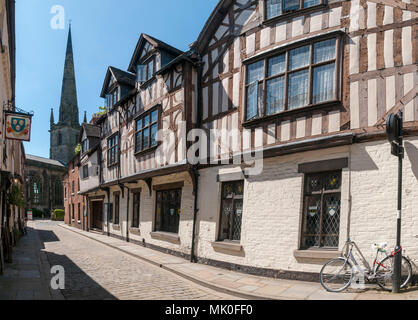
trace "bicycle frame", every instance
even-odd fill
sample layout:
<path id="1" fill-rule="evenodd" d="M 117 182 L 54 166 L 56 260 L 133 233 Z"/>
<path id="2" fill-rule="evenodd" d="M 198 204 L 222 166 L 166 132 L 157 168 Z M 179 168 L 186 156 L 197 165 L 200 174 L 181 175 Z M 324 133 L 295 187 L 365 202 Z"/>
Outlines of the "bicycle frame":
<path id="1" fill-rule="evenodd" d="M 352 260 L 353 264 L 363 277 L 369 280 L 376 278 L 376 270 L 379 265 L 386 269 L 386 267 L 380 263 L 377 259 L 380 252 L 384 253 L 387 257 L 389 256 L 386 250 L 380 249 L 377 250 L 375 258 L 373 262 L 373 266 L 371 267 L 365 258 L 360 249 L 354 241 L 348 240 L 347 241 L 344 247 L 346 251 L 344 257 L 348 260 Z M 360 255 L 361 261 L 367 270 L 363 270 L 360 265 L 355 258 L 353 254 L 353 248 L 355 248 Z"/>

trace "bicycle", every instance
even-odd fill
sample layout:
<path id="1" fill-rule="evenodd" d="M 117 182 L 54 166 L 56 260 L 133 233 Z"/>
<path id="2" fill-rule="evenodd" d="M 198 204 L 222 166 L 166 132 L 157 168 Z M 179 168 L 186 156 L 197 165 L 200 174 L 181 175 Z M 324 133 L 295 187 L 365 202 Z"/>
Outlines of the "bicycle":
<path id="1" fill-rule="evenodd" d="M 320 282 L 324 289 L 330 292 L 341 292 L 348 288 L 356 275 L 356 285 L 358 278 L 360 281 L 365 279 L 370 282 L 375 280 L 380 287 L 387 291 L 392 291 L 392 278 L 395 252 L 387 253 L 386 248 L 388 243 L 373 244 L 372 248 L 377 251 L 372 268 L 367 262 L 356 243 L 348 239 L 342 251 L 343 253 L 342 257 L 332 259 L 325 263 L 320 272 Z M 402 255 L 401 280 L 401 284 L 400 288 L 404 288 L 411 280 L 412 276 L 412 267 L 408 258 Z M 364 268 L 362 268 L 356 260 L 353 254 L 353 247 L 357 250 L 361 258 Z M 379 252 L 385 255 L 383 259 L 378 261 Z"/>

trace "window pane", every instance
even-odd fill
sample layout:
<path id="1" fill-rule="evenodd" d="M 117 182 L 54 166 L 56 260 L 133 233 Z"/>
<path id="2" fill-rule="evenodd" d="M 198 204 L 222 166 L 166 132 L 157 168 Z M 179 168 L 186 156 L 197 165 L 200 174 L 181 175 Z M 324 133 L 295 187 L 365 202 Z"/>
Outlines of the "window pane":
<path id="1" fill-rule="evenodd" d="M 310 196 L 306 198 L 307 210 L 304 225 L 304 238 L 303 245 L 307 248 L 312 247 L 316 247 L 320 246 L 320 223 L 321 199 L 321 195 L 317 195 L 313 196 Z"/>
<path id="2" fill-rule="evenodd" d="M 148 148 L 149 146 L 149 128 L 148 128 L 143 131 L 143 150 Z"/>
<path id="3" fill-rule="evenodd" d="M 250 84 L 256 81 L 261 80 L 264 78 L 264 61 L 261 61 L 248 65 L 247 82 L 247 84 Z"/>
<path id="4" fill-rule="evenodd" d="M 273 76 L 284 72 L 286 67 L 285 62 L 285 54 L 283 54 L 276 57 L 269 59 L 268 64 L 268 77 Z"/>
<path id="5" fill-rule="evenodd" d="M 155 146 L 157 144 L 156 137 L 157 132 L 158 128 L 158 126 L 159 125 L 155 124 L 151 126 L 151 146 Z"/>
<path id="6" fill-rule="evenodd" d="M 136 144 L 135 148 L 136 152 L 139 152 L 141 150 L 142 142 L 142 133 L 141 131 L 136 133 Z"/>
<path id="7" fill-rule="evenodd" d="M 281 4 L 282 0 L 267 0 L 267 19 L 280 15 L 282 12 L 282 8 Z"/>
<path id="8" fill-rule="evenodd" d="M 304 70 L 302 71 L 296 72 L 289 75 L 289 84 L 288 101 L 289 99 L 288 105 L 288 109 L 291 109 L 304 106 L 308 104 L 308 70 Z"/>
<path id="9" fill-rule="evenodd" d="M 313 68 L 313 104 L 331 100 L 334 98 L 334 77 L 335 63 L 321 66 Z"/>
<path id="10" fill-rule="evenodd" d="M 292 70 L 303 67 L 309 65 L 309 61 L 310 45 L 298 48 L 297 48 L 289 52 L 289 69 Z"/>
<path id="11" fill-rule="evenodd" d="M 144 116 L 143 122 L 144 120 L 143 125 L 145 127 L 149 125 L 149 116 L 148 114 L 145 118 Z"/>
<path id="12" fill-rule="evenodd" d="M 235 240 L 240 241 L 241 231 L 242 214 L 243 210 L 243 200 L 235 200 L 234 203 L 234 217 L 232 227 L 232 239 L 230 240 Z"/>
<path id="13" fill-rule="evenodd" d="M 272 80 L 267 81 L 267 88 L 266 111 L 266 115 L 270 115 L 284 110 L 284 88 L 285 84 L 284 77 L 279 77 Z"/>
<path id="14" fill-rule="evenodd" d="M 148 64 L 148 73 L 147 78 L 149 79 L 153 76 L 154 70 L 153 71 L 154 66 L 154 62 L 152 59 Z"/>
<path id="15" fill-rule="evenodd" d="M 321 4 L 321 0 L 304 0 L 304 5 L 303 3 L 304 8 L 305 8 Z"/>
<path id="16" fill-rule="evenodd" d="M 152 112 L 151 117 L 151 121 L 152 123 L 157 122 L 158 118 L 158 110 L 156 110 Z"/>
<path id="17" fill-rule="evenodd" d="M 250 85 L 247 89 L 247 105 L 246 120 L 250 120 L 258 115 L 258 82 L 254 82 L 254 83 Z"/>
<path id="18" fill-rule="evenodd" d="M 284 0 L 283 3 L 284 1 L 283 11 L 285 12 L 294 10 L 298 10 L 299 9 L 300 1 L 298 0 Z"/>
<path id="19" fill-rule="evenodd" d="M 141 119 L 137 121 L 136 126 L 136 131 L 138 131 L 142 129 L 142 119 Z"/>
<path id="20" fill-rule="evenodd" d="M 334 59 L 335 57 L 335 51 L 336 41 L 335 39 L 332 39 L 323 41 L 314 44 L 314 63 L 317 63 Z"/>
<path id="21" fill-rule="evenodd" d="M 339 237 L 340 213 L 341 203 L 340 199 L 341 195 L 339 193 L 337 194 L 324 195 L 323 225 L 322 230 L 323 237 L 322 242 L 322 246 L 327 247 L 338 247 Z"/>

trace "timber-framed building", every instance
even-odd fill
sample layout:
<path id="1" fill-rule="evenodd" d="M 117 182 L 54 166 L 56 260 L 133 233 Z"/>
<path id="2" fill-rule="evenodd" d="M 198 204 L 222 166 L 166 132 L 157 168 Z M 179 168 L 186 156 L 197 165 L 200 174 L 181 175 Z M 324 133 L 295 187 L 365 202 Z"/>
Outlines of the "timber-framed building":
<path id="1" fill-rule="evenodd" d="M 220 0 L 189 52 L 184 52 L 148 35 L 141 35 L 127 71 L 109 66 L 101 95 L 107 101 L 108 113 L 92 124 L 100 129 L 100 146 L 89 154 L 96 155 L 97 179 L 79 191 L 88 197 L 88 215 L 98 229 L 109 235 L 205 263 L 268 276 L 307 279 L 315 279 L 323 261 L 339 255 L 348 236 L 355 241 L 371 255 L 370 245 L 376 241 L 387 241 L 394 246 L 396 232 L 397 160 L 391 155 L 385 132 L 385 119 L 389 113 L 403 112 L 405 123 L 405 147 L 403 229 L 403 248 L 413 261 L 418 259 L 416 241 L 418 218 L 415 211 L 418 203 L 418 88 L 417 1 L 263 0 Z M 207 141 L 208 157 L 200 149 L 198 164 L 190 160 L 193 141 L 186 140 L 197 128 L 217 137 Z M 262 170 L 256 174 L 248 174 L 250 166 L 232 161 L 255 150 L 262 151 Z"/>

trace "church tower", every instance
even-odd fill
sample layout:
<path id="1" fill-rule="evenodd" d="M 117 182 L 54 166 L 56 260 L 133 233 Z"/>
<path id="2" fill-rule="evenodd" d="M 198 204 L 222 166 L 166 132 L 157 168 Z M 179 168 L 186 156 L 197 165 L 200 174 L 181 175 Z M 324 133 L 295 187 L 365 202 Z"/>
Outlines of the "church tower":
<path id="1" fill-rule="evenodd" d="M 54 160 L 58 160 L 66 164 L 75 156 L 75 148 L 78 143 L 78 137 L 80 129 L 76 85 L 73 54 L 71 30 L 71 26 L 70 24 L 67 44 L 63 78 L 62 87 L 61 98 L 58 123 L 55 124 L 53 110 L 51 110 L 50 129 L 50 158 Z"/>

